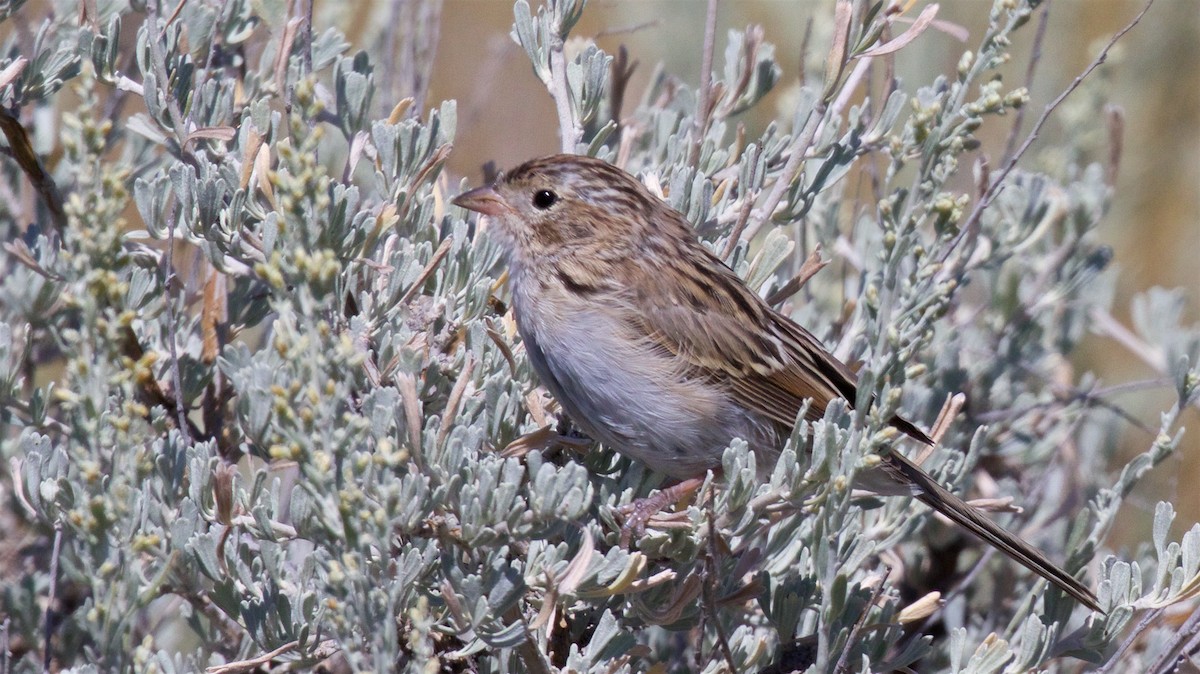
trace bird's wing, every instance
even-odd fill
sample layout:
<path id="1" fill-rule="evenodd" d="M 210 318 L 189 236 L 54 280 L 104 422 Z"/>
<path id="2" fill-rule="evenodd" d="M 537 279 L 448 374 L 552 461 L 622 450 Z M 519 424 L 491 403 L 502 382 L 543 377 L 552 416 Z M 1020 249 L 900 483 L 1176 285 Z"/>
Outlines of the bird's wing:
<path id="1" fill-rule="evenodd" d="M 805 399 L 812 400 L 806 416 L 810 421 L 822 418 L 829 402 L 841 397 L 853 406 L 857 392 L 855 373 L 830 353 L 812 333 L 775 311 L 744 284 L 736 274 L 698 244 L 679 259 L 660 261 L 673 269 L 657 271 L 659 276 L 683 281 L 669 284 L 649 282 L 629 297 L 635 328 L 660 347 L 680 358 L 693 373 L 728 387 L 745 406 L 785 427 L 791 427 Z M 927 435 L 908 421 L 896 416 L 889 422 L 905 433 L 925 443 L 931 443 Z"/>
<path id="2" fill-rule="evenodd" d="M 634 288 L 627 299 L 632 305 L 633 327 L 663 349 L 681 359 L 689 371 L 730 388 L 748 408 L 783 425 L 791 426 L 805 399 L 812 399 L 808 418 L 819 419 L 830 401 L 841 396 L 853 402 L 856 391 L 853 373 L 824 349 L 813 335 L 773 310 L 720 261 L 698 246 L 679 259 L 661 261 L 673 269 L 657 271 L 660 277 L 681 280 L 677 283 L 656 283 L 651 277 L 643 293 Z"/>

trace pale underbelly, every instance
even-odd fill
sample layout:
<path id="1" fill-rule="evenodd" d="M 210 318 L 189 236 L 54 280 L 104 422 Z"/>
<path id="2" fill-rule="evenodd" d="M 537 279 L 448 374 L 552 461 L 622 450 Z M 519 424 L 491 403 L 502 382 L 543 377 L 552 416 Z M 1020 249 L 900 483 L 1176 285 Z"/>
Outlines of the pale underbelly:
<path id="1" fill-rule="evenodd" d="M 669 354 L 664 354 L 647 341 L 620 334 L 626 328 L 599 311 L 576 312 L 569 321 L 556 317 L 541 321 L 519 320 L 520 330 L 531 364 L 541 380 L 572 420 L 594 438 L 623 454 L 643 462 L 656 471 L 678 478 L 701 476 L 707 469 L 719 467 L 724 450 L 736 436 L 745 439 L 758 454 L 777 455 L 777 439 L 771 423 L 758 420 L 734 403 L 727 392 L 707 382 L 688 377 Z"/>

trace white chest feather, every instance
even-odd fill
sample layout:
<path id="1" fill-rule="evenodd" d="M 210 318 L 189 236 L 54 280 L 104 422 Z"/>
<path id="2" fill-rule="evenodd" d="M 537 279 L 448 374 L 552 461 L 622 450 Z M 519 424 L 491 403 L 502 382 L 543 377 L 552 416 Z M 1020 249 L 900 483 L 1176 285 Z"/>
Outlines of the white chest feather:
<path id="1" fill-rule="evenodd" d="M 647 463 L 653 469 L 677 477 L 691 477 L 719 464 L 721 453 L 735 435 L 753 441 L 762 432 L 723 392 L 683 371 L 677 359 L 634 330 L 617 309 L 589 299 L 565 296 L 561 290 L 541 288 L 536 280 L 526 279 L 516 284 L 514 298 L 517 323 L 534 371 L 570 416 L 585 432 L 616 450 Z"/>

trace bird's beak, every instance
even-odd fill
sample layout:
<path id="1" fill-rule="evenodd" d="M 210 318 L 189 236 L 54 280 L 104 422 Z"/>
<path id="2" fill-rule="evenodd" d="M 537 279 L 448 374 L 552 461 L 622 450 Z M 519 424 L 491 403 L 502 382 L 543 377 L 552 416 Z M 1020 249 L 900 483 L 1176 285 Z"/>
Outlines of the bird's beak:
<path id="1" fill-rule="evenodd" d="M 502 197 L 491 186 L 485 186 L 468 191 L 453 199 L 452 203 L 460 207 L 489 216 L 498 216 L 511 210 Z"/>

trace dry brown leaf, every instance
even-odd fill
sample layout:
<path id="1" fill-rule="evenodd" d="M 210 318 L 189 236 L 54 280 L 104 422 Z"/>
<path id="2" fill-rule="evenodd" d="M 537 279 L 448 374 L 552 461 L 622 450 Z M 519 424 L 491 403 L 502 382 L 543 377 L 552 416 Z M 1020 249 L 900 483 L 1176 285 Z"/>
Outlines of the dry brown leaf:
<path id="1" fill-rule="evenodd" d="M 894 53 L 910 44 L 926 30 L 933 21 L 939 8 L 938 4 L 934 3 L 927 6 L 914 21 L 911 27 L 903 33 L 885 43 L 876 46 L 857 55 L 858 58 L 869 58 Z"/>

